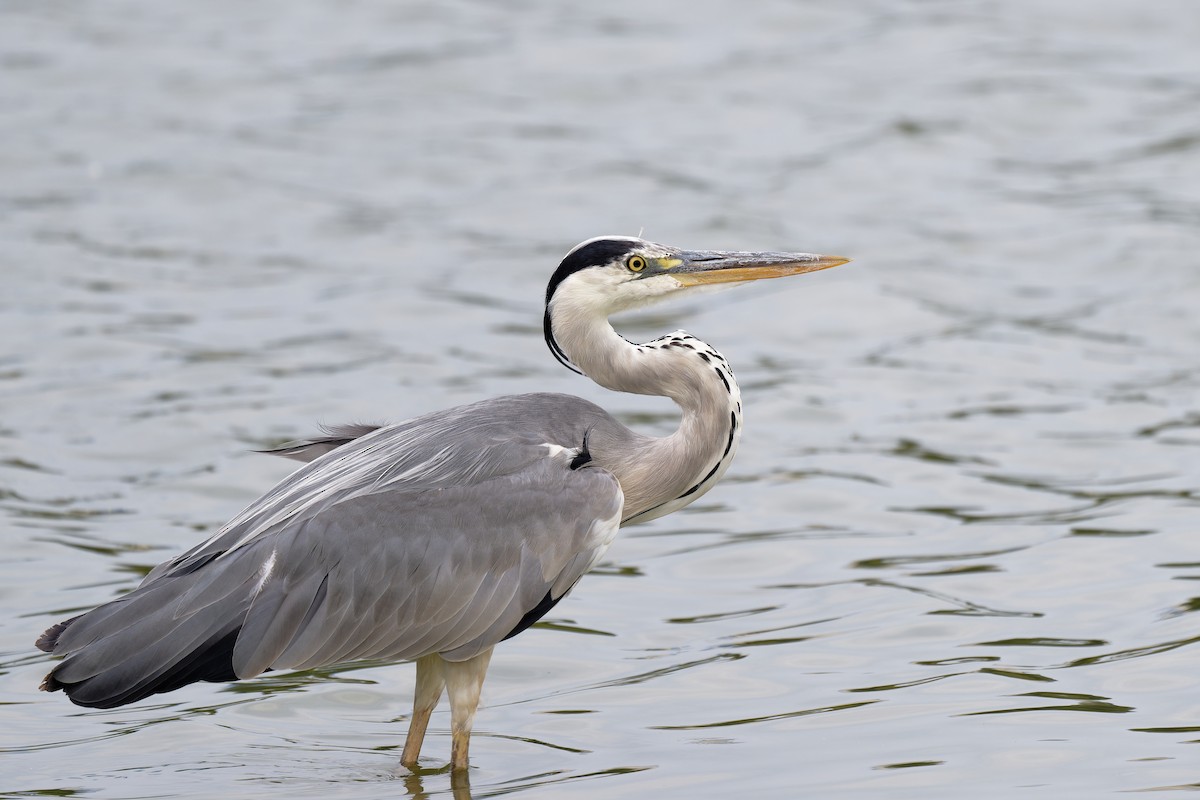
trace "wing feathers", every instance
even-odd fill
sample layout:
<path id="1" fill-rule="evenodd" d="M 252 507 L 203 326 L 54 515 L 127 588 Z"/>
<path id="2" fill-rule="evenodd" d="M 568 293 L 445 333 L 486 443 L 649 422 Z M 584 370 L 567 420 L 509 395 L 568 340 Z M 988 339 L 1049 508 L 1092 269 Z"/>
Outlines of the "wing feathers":
<path id="1" fill-rule="evenodd" d="M 610 544 L 620 519 L 623 495 L 613 474 L 598 468 L 570 469 L 581 430 L 557 436 L 558 447 L 543 430 L 523 437 L 518 430 L 525 411 L 505 421 L 483 406 L 457 410 L 414 433 L 421 419 L 383 430 L 332 431 L 329 439 L 346 438 L 253 505 L 215 537 L 153 571 L 134 592 L 46 632 L 38 645 L 65 657 L 48 676 L 44 689 L 64 688 L 76 703 L 109 708 L 198 680 L 228 680 L 276 669 L 324 666 L 358 658 L 413 659 L 436 652 L 451 660 L 467 660 L 534 620 L 565 594 Z M 428 441 L 424 462 L 402 448 Z"/>
<path id="2" fill-rule="evenodd" d="M 343 425 L 321 426 L 326 435 L 308 440 L 288 443 L 280 447 L 256 451 L 260 453 L 274 455 L 307 463 L 331 451 L 378 429 L 380 425 L 352 423 Z"/>
<path id="3" fill-rule="evenodd" d="M 233 650 L 232 662 L 234 670 L 239 677 L 253 677 L 269 669 L 277 660 L 309 618 L 314 605 L 324 597 L 328 575 L 312 571 L 295 582 L 287 579 L 269 582 L 253 601 Z"/>

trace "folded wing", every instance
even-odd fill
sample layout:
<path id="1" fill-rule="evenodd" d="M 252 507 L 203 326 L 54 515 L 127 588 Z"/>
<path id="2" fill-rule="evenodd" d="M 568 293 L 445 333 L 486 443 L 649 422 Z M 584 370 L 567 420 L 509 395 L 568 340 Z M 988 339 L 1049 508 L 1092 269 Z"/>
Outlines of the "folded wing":
<path id="1" fill-rule="evenodd" d="M 502 398 L 498 407 L 469 406 L 443 413 L 434 424 L 423 418 L 367 433 L 315 458 L 250 507 L 209 540 L 156 568 L 134 592 L 47 631 L 38 647 L 65 656 L 42 684 L 48 690 L 64 689 L 76 704 L 109 708 L 200 680 L 222 681 L 253 676 L 270 669 L 310 668 L 359 659 L 413 659 L 434 652 L 449 660 L 465 660 L 529 625 L 563 596 L 604 552 L 620 525 L 623 495 L 612 473 L 579 461 L 583 429 L 529 430 L 520 420 L 533 418 L 516 398 Z"/>

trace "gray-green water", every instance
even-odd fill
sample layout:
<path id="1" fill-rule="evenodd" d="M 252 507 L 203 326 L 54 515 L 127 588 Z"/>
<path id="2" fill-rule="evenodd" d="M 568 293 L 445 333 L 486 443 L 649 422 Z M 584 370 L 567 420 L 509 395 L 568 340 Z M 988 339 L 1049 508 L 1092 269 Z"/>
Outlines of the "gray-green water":
<path id="1" fill-rule="evenodd" d="M 747 435 L 726 482 L 685 512 L 624 532 L 603 563 L 543 625 L 497 648 L 472 751 L 474 797 L 1077 798 L 1200 787 L 1200 537 L 1200 9 L 1191 1 L 740 3 L 208 2 L 7 0 L 0 20 L 0 795 L 96 797 L 375 798 L 449 796 L 447 712 L 435 715 L 421 777 L 398 768 L 413 667 L 385 666 L 194 687 L 113 711 L 84 711 L 35 689 L 49 662 L 31 643 L 46 625 L 133 587 L 142 571 L 212 531 L 289 469 L 249 449 L 311 432 L 319 422 L 395 419 L 491 395 L 535 389 L 581 393 L 651 432 L 672 429 L 668 402 L 604 392 L 556 365 L 540 340 L 540 300 L 546 278 L 568 246 L 597 233 L 632 233 L 688 247 L 801 249 L 850 254 L 854 264 L 627 319 L 631 338 L 685 327 L 723 350 L 744 385 Z"/>

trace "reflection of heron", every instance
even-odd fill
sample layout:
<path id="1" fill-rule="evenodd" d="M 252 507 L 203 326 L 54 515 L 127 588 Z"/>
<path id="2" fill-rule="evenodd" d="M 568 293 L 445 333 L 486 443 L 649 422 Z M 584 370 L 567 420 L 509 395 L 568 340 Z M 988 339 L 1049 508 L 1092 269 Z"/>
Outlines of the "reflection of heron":
<path id="1" fill-rule="evenodd" d="M 807 254 L 681 251 L 635 238 L 609 237 L 585 241 L 567 254 L 547 285 L 544 325 L 546 342 L 559 361 L 613 390 L 671 397 L 683 410 L 680 428 L 665 439 L 637 434 L 591 403 L 573 396 L 542 393 L 495 398 L 387 426 L 335 428 L 326 437 L 273 451 L 308 463 L 245 509 L 212 538 L 155 568 L 134 592 L 51 628 L 36 642 L 41 649 L 64 656 L 41 685 L 47 691 L 63 689 L 76 704 L 105 709 L 199 681 L 229 681 L 276 669 L 306 669 L 359 659 L 416 660 L 415 705 L 401 763 L 415 765 L 431 713 L 445 688 L 452 708 L 452 767 L 466 768 L 471 727 L 493 645 L 522 631 L 548 612 L 599 559 L 622 524 L 653 519 L 692 503 L 716 483 L 731 463 L 741 431 L 740 391 L 724 358 L 709 345 L 681 331 L 641 345 L 626 341 L 609 326 L 608 315 L 685 293 L 694 287 L 805 273 L 845 263 L 845 258 Z"/>

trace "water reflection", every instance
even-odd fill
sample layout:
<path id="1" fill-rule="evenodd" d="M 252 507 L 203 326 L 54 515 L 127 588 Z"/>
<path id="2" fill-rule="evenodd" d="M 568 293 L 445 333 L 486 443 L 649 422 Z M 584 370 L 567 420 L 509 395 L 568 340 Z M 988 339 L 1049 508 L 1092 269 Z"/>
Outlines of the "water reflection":
<path id="1" fill-rule="evenodd" d="M 408 796 L 415 800 L 427 800 L 432 796 L 426 792 L 424 784 L 424 777 L 435 775 L 449 775 L 451 794 L 454 800 L 473 800 L 474 796 L 471 791 L 469 774 L 464 771 L 452 771 L 448 767 L 437 770 L 419 768 L 415 771 L 404 770 L 401 780 Z M 434 793 L 441 794 L 441 790 Z"/>
<path id="2" fill-rule="evenodd" d="M 446 794 L 447 782 L 450 795 L 456 800 L 481 800 L 492 797 L 498 797 L 527 790 L 546 787 L 560 787 L 560 791 L 568 791 L 571 784 L 634 774 L 654 768 L 650 766 L 630 766 L 612 768 L 590 773 L 573 773 L 557 771 L 533 774 L 509 779 L 499 783 L 490 783 L 473 788 L 469 771 L 451 771 L 448 767 L 435 769 L 423 768 L 398 776 L 408 796 L 415 800 L 421 800 Z"/>

